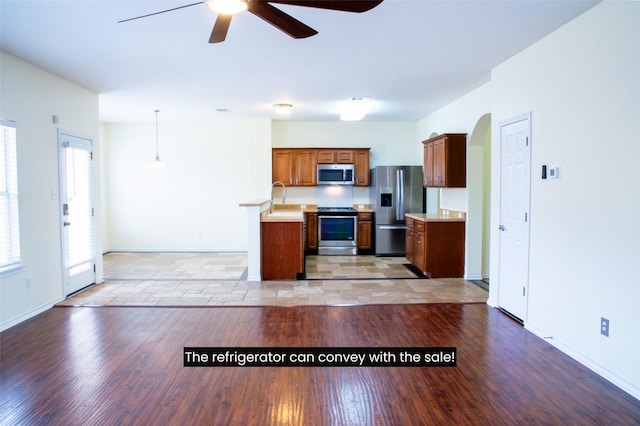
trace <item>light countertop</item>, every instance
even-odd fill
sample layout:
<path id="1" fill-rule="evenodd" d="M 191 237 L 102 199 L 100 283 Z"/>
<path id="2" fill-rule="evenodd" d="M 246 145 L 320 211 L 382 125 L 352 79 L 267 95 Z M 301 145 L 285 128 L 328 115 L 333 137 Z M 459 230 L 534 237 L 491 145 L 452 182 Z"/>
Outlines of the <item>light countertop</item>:
<path id="1" fill-rule="evenodd" d="M 412 218 L 412 219 L 424 222 L 466 222 L 466 214 L 462 212 L 458 212 L 450 211 L 446 214 L 441 211 L 441 212 L 433 214 L 419 213 L 407 213 L 406 217 Z"/>

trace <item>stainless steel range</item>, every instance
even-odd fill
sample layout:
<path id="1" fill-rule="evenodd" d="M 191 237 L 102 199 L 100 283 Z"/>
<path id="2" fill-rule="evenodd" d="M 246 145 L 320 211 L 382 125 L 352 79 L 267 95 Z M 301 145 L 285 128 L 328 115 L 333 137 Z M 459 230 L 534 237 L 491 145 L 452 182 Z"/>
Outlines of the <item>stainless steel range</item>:
<path id="1" fill-rule="evenodd" d="M 357 255 L 357 211 L 351 207 L 318 207 L 318 255 Z"/>

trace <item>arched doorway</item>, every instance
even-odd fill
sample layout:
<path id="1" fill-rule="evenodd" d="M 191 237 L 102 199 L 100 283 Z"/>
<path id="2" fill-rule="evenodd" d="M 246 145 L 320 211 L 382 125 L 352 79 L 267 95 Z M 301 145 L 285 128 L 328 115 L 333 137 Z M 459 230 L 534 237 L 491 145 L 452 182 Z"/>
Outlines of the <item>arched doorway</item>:
<path id="1" fill-rule="evenodd" d="M 491 114 L 487 113 L 478 119 L 468 140 L 467 161 L 467 174 L 468 202 L 465 268 L 466 274 L 466 279 L 476 281 L 484 282 L 488 285 L 489 280 L 490 226 L 490 176 L 491 164 L 490 160 L 491 148 Z"/>

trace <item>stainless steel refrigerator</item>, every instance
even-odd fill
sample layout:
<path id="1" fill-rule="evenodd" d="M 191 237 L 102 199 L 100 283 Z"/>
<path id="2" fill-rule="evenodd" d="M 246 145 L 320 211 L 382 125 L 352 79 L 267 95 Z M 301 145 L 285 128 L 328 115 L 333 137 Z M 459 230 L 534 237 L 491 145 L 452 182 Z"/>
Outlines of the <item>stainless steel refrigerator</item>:
<path id="1" fill-rule="evenodd" d="M 405 213 L 423 213 L 425 209 L 422 166 L 378 166 L 371 170 L 371 201 L 375 208 L 375 256 L 398 256 L 405 255 L 405 236 L 406 230 Z"/>

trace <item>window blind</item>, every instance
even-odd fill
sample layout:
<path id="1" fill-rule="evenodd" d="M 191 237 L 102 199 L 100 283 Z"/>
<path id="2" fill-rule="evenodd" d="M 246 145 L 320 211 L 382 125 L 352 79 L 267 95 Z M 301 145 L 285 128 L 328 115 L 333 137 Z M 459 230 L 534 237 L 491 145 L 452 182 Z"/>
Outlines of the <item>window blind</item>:
<path id="1" fill-rule="evenodd" d="M 19 224 L 17 167 L 16 125 L 13 121 L 0 120 L 0 236 L 0 273 L 7 271 L 20 266 L 20 247 Z"/>

